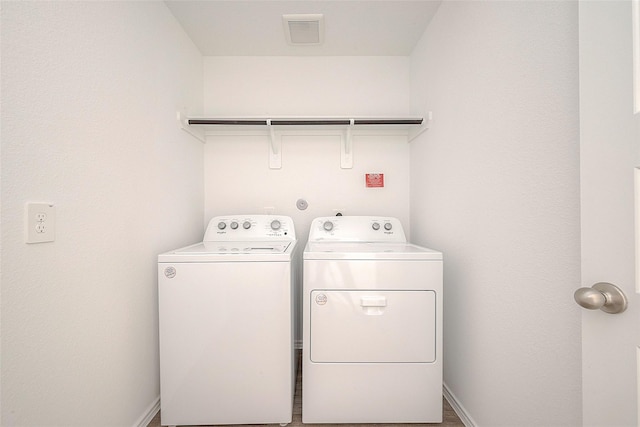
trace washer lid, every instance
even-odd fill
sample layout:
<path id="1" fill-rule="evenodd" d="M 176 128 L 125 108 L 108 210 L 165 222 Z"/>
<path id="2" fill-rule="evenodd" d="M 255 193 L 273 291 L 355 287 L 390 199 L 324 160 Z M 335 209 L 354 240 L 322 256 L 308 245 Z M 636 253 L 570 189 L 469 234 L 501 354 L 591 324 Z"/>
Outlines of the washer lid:
<path id="1" fill-rule="evenodd" d="M 227 262 L 240 261 L 271 261 L 290 260 L 293 251 L 296 245 L 297 241 L 246 241 L 230 242 L 202 242 L 172 251 L 159 255 L 158 262 L 202 262 L 223 261 Z"/>
<path id="2" fill-rule="evenodd" d="M 325 260 L 333 259 L 338 260 L 365 259 L 414 260 L 442 260 L 442 253 L 438 251 L 408 243 L 350 242 L 309 242 L 306 247 L 304 253 L 304 260 L 314 259 Z"/>

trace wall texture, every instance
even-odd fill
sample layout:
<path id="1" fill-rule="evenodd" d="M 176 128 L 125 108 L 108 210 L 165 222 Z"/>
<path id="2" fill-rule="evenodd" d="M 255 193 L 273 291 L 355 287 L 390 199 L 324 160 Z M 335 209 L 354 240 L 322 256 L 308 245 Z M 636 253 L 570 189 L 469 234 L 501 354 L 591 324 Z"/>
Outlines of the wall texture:
<path id="1" fill-rule="evenodd" d="M 2 2 L 2 165 L 1 182 L 2 212 L 1 314 L 2 342 L 2 425 L 93 425 L 128 426 L 137 424 L 159 399 L 157 320 L 156 254 L 202 237 L 203 187 L 202 145 L 176 126 L 176 111 L 183 108 L 202 109 L 202 58 L 162 2 L 53 2 Z M 23 207 L 28 200 L 54 203 L 57 213 L 56 241 L 28 246 L 23 239 Z"/>
<path id="2" fill-rule="evenodd" d="M 571 295 L 580 282 L 578 67 L 577 2 L 444 2 L 412 55 L 411 84 L 413 110 L 433 110 L 432 128 L 411 144 L 411 235 L 416 242 L 442 250 L 445 255 L 444 382 L 478 426 L 573 426 L 581 424 L 580 312 Z"/>

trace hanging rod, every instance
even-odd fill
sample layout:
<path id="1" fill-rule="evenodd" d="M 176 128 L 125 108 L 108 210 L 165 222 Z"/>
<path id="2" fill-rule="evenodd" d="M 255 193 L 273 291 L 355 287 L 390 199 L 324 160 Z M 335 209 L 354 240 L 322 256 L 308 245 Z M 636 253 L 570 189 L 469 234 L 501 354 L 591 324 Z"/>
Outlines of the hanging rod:
<path id="1" fill-rule="evenodd" d="M 354 125 L 419 125 L 423 123 L 423 118 L 411 119 L 329 119 L 319 118 L 317 119 L 224 119 L 188 119 L 188 125 L 235 125 L 244 126 L 248 125 L 263 126 L 269 125 L 280 126 L 298 126 L 331 125 L 343 126 Z"/>
<path id="2" fill-rule="evenodd" d="M 338 119 L 334 120 L 330 119 L 320 119 L 290 120 L 285 120 L 271 120 L 271 125 L 339 125 L 343 126 L 346 125 L 350 125 L 350 120 L 346 119 Z"/>
<path id="3" fill-rule="evenodd" d="M 354 119 L 354 125 L 418 125 L 422 124 L 423 120 L 422 118 L 418 119 Z"/>
<path id="4" fill-rule="evenodd" d="M 268 124 L 266 119 L 188 119 L 188 124 L 191 125 L 266 125 Z"/>

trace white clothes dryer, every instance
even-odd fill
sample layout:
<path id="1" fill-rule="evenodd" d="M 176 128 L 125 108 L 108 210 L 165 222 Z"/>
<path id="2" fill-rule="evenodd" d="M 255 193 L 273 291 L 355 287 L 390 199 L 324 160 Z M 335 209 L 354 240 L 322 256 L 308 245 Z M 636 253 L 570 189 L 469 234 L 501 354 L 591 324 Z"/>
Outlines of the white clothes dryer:
<path id="1" fill-rule="evenodd" d="M 161 408 L 161 425 L 259 424 L 278 423 L 283 425 L 291 422 L 297 365 L 294 350 L 294 296 L 296 292 L 299 258 L 293 221 L 289 217 L 268 215 L 239 215 L 213 218 L 208 225 L 203 242 L 158 255 Z"/>
<path id="2" fill-rule="evenodd" d="M 317 217 L 312 223 L 303 258 L 303 401 L 302 415 L 304 423 L 425 423 L 442 422 L 442 290 L 443 258 L 440 252 L 408 243 L 399 219 L 386 217 L 343 217 Z"/>

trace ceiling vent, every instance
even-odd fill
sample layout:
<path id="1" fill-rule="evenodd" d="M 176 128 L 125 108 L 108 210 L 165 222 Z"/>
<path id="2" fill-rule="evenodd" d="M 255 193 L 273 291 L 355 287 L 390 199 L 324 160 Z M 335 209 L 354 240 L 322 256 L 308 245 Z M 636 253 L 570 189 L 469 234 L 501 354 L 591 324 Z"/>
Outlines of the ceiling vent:
<path id="1" fill-rule="evenodd" d="M 323 14 L 288 14 L 283 16 L 284 29 L 287 41 L 290 45 L 318 45 L 322 43 L 324 38 Z"/>

